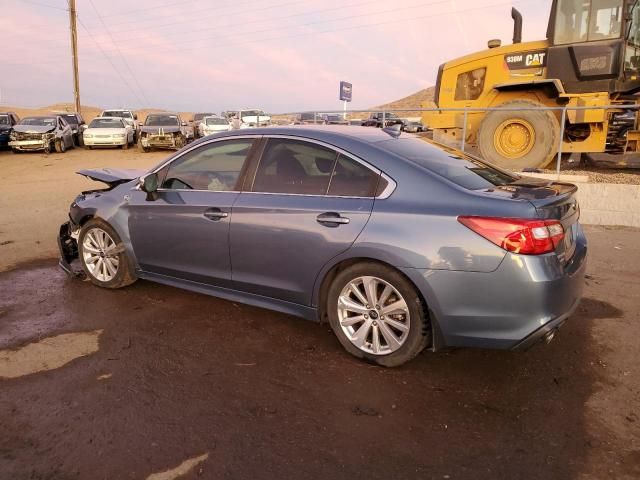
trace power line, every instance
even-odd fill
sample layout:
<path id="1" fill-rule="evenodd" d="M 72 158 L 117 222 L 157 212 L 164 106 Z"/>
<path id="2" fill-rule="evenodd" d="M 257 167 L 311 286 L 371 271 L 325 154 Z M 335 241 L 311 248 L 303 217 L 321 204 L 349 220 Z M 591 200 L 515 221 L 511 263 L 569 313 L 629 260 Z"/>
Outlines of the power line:
<path id="1" fill-rule="evenodd" d="M 113 14 L 103 15 L 103 18 L 110 18 L 120 16 L 129 16 L 130 14 L 144 11 L 148 11 L 150 9 L 147 7 L 145 8 L 130 10 L 128 10 L 124 13 L 119 13 Z M 186 0 L 178 2 L 172 2 L 165 4 L 159 4 L 161 5 L 155 4 L 153 5 L 153 9 L 157 9 L 167 7 L 179 5 L 187 3 L 193 3 L 197 1 L 199 2 L 202 0 Z"/>
<path id="2" fill-rule="evenodd" d="M 147 105 L 151 104 L 150 103 L 144 92 L 144 90 L 141 86 L 137 78 L 126 59 L 121 50 L 110 31 L 103 18 L 95 6 L 93 0 L 89 0 L 89 2 L 96 13 L 101 22 L 110 38 L 113 44 L 116 48 L 124 64 L 131 75 L 144 100 Z"/>
<path id="3" fill-rule="evenodd" d="M 299 27 L 304 27 L 360 18 L 384 14 L 387 13 L 393 13 L 399 11 L 431 6 L 450 3 L 450 0 L 436 0 L 438 1 L 417 4 L 403 7 L 396 7 L 389 9 L 376 12 L 356 14 L 335 18 L 302 23 L 295 26 Z M 211 37 L 181 40 L 175 42 L 171 42 L 172 46 L 205 41 L 216 41 L 221 39 L 258 34 L 282 30 L 281 26 L 245 32 L 232 33 L 227 35 L 219 35 Z"/>
<path id="4" fill-rule="evenodd" d="M 234 23 L 236 24 L 225 24 L 221 26 L 208 27 L 197 29 L 191 29 L 187 32 L 176 32 L 172 35 L 181 35 L 212 30 L 217 30 L 221 28 L 228 28 L 266 22 L 276 20 L 280 20 L 308 15 L 315 15 L 332 11 L 345 9 L 351 7 L 358 7 L 371 4 L 381 3 L 381 0 L 369 0 L 363 2 L 348 4 L 330 8 L 303 12 L 277 17 L 263 18 L 256 20 Z M 182 21 L 156 26 L 157 27 L 172 26 L 186 22 Z M 138 40 L 148 38 L 152 38 L 148 35 L 144 35 L 142 36 L 134 36 L 133 38 Z M 225 15 L 223 16 L 215 16 L 218 18 L 233 17 L 237 15 Z M 256 11 L 265 10 L 272 7 L 267 7 L 260 9 L 252 10 L 252 14 Z M 202 17 L 197 20 L 201 20 L 209 17 Z M 291 2 L 294 3 L 301 3 L 299 2 Z"/>
<path id="5" fill-rule="evenodd" d="M 21 0 L 22 2 L 31 4 L 52 9 L 63 11 L 67 11 L 69 9 L 65 8 L 47 4 L 32 0 Z"/>
<path id="6" fill-rule="evenodd" d="M 384 25 L 403 22 L 419 20 L 441 16 L 467 12 L 477 10 L 502 6 L 509 6 L 515 3 L 527 3 L 538 0 L 515 0 L 485 5 L 464 9 L 438 13 L 408 18 L 371 23 L 367 23 L 359 25 L 318 31 L 305 32 L 297 34 L 272 37 L 244 41 L 210 45 L 205 45 L 193 48 L 194 50 L 204 48 L 208 49 L 226 47 L 230 46 L 257 43 L 262 43 L 266 41 L 284 39 L 288 39 L 306 36 L 323 34 L 358 29 L 367 27 Z M 254 33 L 260 33 L 258 32 L 246 32 L 242 35 L 250 35 Z M 435 3 L 443 3 L 447 0 L 445 0 Z M 202 42 L 202 39 L 197 40 Z"/>
<path id="7" fill-rule="evenodd" d="M 96 40 L 91 32 L 84 24 L 80 18 L 78 18 L 78 22 L 81 26 L 87 33 L 95 45 L 96 45 L 103 55 L 111 65 L 113 69 L 120 78 L 134 95 L 140 104 L 142 104 L 141 100 L 139 96 L 131 86 L 127 80 L 120 72 L 115 65 L 112 60 L 105 52 L 100 44 Z"/>

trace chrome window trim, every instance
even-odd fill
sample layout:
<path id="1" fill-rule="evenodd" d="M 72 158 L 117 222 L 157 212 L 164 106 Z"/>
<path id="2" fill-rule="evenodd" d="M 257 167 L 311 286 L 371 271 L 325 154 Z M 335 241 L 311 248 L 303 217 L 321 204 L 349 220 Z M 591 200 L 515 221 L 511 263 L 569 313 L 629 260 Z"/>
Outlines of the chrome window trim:
<path id="1" fill-rule="evenodd" d="M 398 184 L 395 181 L 381 170 L 347 151 L 328 143 L 318 140 L 305 137 L 291 135 L 277 134 L 263 135 L 264 139 L 278 138 L 301 141 L 316 144 L 329 149 L 345 156 L 355 161 L 371 171 L 385 179 L 387 182 L 387 186 L 380 195 L 375 196 L 346 196 L 322 194 L 304 194 L 288 193 L 266 192 L 254 192 L 251 190 L 241 192 L 246 193 L 272 195 L 301 196 L 312 197 L 345 198 L 368 199 L 387 199 L 393 192 Z M 258 169 L 256 168 L 250 187 L 252 190 L 258 170 Z"/>
<path id="2" fill-rule="evenodd" d="M 304 194 L 288 193 L 266 192 L 254 192 L 250 190 L 222 190 L 176 189 L 158 189 L 159 192 L 197 192 L 220 193 L 243 193 L 263 195 L 275 195 L 334 198 L 371 199 L 381 200 L 386 199 L 395 191 L 397 184 L 391 177 L 381 170 L 347 151 L 328 143 L 318 140 L 300 136 L 274 134 L 268 135 L 255 134 L 251 135 L 235 135 L 212 139 L 195 145 L 176 156 L 170 158 L 159 166 L 140 177 L 138 184 L 133 189 L 141 191 L 140 184 L 146 176 L 152 173 L 156 173 L 171 163 L 181 158 L 185 155 L 200 147 L 223 141 L 244 139 L 279 138 L 309 142 L 314 143 L 337 152 L 357 162 L 381 177 L 388 183 L 385 189 L 378 196 L 347 196 L 320 194 Z M 252 189 L 258 169 L 256 168 L 251 184 Z"/>

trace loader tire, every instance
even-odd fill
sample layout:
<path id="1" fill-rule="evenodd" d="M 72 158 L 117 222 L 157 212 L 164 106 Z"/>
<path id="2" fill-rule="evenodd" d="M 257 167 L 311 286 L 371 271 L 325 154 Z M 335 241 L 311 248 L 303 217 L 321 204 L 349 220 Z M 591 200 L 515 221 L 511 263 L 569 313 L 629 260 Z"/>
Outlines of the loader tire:
<path id="1" fill-rule="evenodd" d="M 544 107 L 544 105 L 530 100 L 515 100 L 499 105 L 504 108 L 514 109 L 521 108 L 523 110 L 493 111 L 488 112 L 481 122 L 478 132 L 478 147 L 480 155 L 487 161 L 503 168 L 515 171 L 519 171 L 525 168 L 543 168 L 551 162 L 557 152 L 559 140 L 559 123 L 552 110 L 524 110 L 528 108 Z"/>

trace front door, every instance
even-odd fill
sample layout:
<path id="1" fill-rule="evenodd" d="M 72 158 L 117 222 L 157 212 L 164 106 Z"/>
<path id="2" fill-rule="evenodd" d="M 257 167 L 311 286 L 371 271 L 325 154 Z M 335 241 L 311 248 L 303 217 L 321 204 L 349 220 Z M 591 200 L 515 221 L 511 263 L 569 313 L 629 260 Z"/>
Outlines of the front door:
<path id="1" fill-rule="evenodd" d="M 239 194 L 239 186 L 242 182 L 243 167 L 252 149 L 255 140 L 250 138 L 213 141 L 186 152 L 158 170 L 160 188 L 156 200 L 146 201 L 146 193 L 138 190 L 133 191 L 130 197 L 129 227 L 133 249 L 142 271 L 223 287 L 228 286 L 231 276 L 229 249 L 229 227 L 232 216 L 232 208 Z"/>
<path id="2" fill-rule="evenodd" d="M 303 305 L 310 305 L 314 282 L 322 267 L 332 258 L 349 248 L 367 223 L 372 209 L 379 173 L 325 145 L 287 138 L 269 138 L 258 166 L 253 183 L 247 190 L 242 192 L 234 205 L 230 236 L 231 246 L 232 276 L 234 288 Z"/>

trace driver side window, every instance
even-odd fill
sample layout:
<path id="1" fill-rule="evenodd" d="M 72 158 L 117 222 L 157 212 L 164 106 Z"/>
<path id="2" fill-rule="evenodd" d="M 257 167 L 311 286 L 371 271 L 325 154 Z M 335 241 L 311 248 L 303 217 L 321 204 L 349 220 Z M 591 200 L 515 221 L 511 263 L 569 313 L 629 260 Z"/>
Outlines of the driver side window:
<path id="1" fill-rule="evenodd" d="M 180 190 L 237 191 L 239 186 L 240 173 L 247 158 L 253 144 L 254 139 L 237 139 L 239 140 L 220 141 L 202 146 L 186 153 L 158 172 L 161 180 L 161 189 Z"/>

